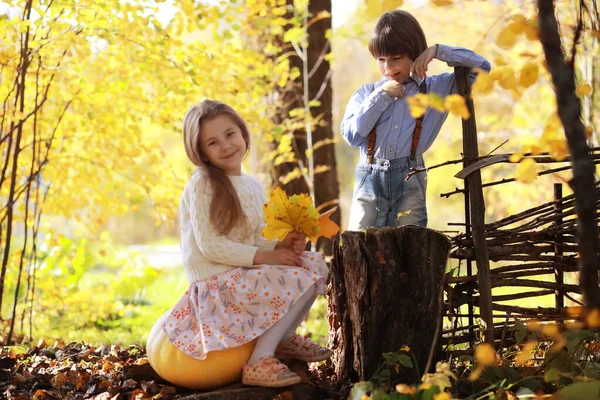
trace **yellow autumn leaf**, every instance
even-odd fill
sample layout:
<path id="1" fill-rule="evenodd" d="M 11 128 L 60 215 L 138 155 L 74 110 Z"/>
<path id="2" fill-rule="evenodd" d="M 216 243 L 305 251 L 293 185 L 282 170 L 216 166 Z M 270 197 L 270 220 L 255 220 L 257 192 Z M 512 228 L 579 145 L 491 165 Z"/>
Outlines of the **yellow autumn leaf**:
<path id="1" fill-rule="evenodd" d="M 409 106 L 411 115 L 414 118 L 418 118 L 424 115 L 426 110 L 428 106 L 429 97 L 425 94 L 418 93 L 414 96 L 408 97 L 406 101 Z"/>
<path id="2" fill-rule="evenodd" d="M 461 95 L 457 94 L 453 94 L 448 96 L 444 99 L 444 106 L 451 114 L 459 116 L 465 120 L 470 118 L 470 114 L 466 104 L 465 99 Z"/>
<path id="3" fill-rule="evenodd" d="M 516 33 L 513 24 L 510 24 L 502 30 L 498 35 L 496 39 L 496 43 L 497 43 L 499 47 L 509 50 L 515 45 L 518 37 L 518 33 Z"/>
<path id="4" fill-rule="evenodd" d="M 524 33 L 526 38 L 531 41 L 535 41 L 538 40 L 538 31 L 537 18 L 531 18 L 533 19 L 527 21 L 527 23 L 524 27 Z"/>
<path id="5" fill-rule="evenodd" d="M 472 86 L 472 93 L 488 94 L 492 92 L 494 87 L 494 81 L 488 72 L 480 70 L 478 73 L 474 82 Z"/>
<path id="6" fill-rule="evenodd" d="M 316 242 L 317 239 L 322 236 L 330 238 L 338 232 L 340 227 L 328 218 L 336 209 L 335 207 L 328 211 L 320 215 L 314 207 L 312 198 L 306 194 L 295 195 L 288 197 L 284 191 L 278 187 L 271 191 L 268 202 L 263 206 L 265 226 L 262 231 L 262 235 L 269 240 L 276 239 L 281 242 L 291 231 L 297 231 L 305 234 L 311 241 Z"/>
<path id="7" fill-rule="evenodd" d="M 509 160 L 511 163 L 516 163 L 520 161 L 523 156 L 523 153 L 521 152 L 517 152 L 510 155 Z"/>
<path id="8" fill-rule="evenodd" d="M 547 323 L 549 324 L 544 324 L 542 328 L 542 333 L 545 337 L 556 338 L 561 335 L 560 334 L 560 330 L 556 323 Z"/>
<path id="9" fill-rule="evenodd" d="M 497 81 L 500 86 L 505 90 L 516 89 L 517 85 L 515 74 L 513 67 L 508 65 L 504 65 L 493 69 L 490 73 L 491 78 Z"/>
<path id="10" fill-rule="evenodd" d="M 569 152 L 568 144 L 565 138 L 560 138 L 562 139 L 557 139 L 545 141 L 541 142 L 547 149 L 550 155 L 555 159 L 559 161 L 563 160 L 568 156 Z"/>
<path id="11" fill-rule="evenodd" d="M 588 140 L 592 137 L 593 133 L 593 127 L 591 126 L 585 126 L 584 131 L 586 139 Z"/>
<path id="12" fill-rule="evenodd" d="M 515 179 L 520 182 L 528 184 L 534 182 L 537 176 L 536 161 L 530 158 L 524 158 L 518 165 Z"/>
<path id="13" fill-rule="evenodd" d="M 585 319 L 586 320 L 586 324 L 589 328 L 594 329 L 600 328 L 600 310 L 596 308 L 594 308 L 587 313 Z"/>
<path id="14" fill-rule="evenodd" d="M 546 132 L 558 133 L 562 128 L 562 123 L 557 113 L 555 112 L 550 116 L 546 122 L 544 129 L 545 133 Z"/>
<path id="15" fill-rule="evenodd" d="M 496 353 L 494 347 L 488 343 L 483 343 L 475 346 L 475 358 L 480 365 L 484 367 L 487 366 L 496 364 Z"/>
<path id="16" fill-rule="evenodd" d="M 319 230 L 315 236 L 309 237 L 309 240 L 315 244 L 319 237 L 324 237 L 329 239 L 338 233 L 340 229 L 339 225 L 330 219 L 331 215 L 337 210 L 337 206 L 321 214 L 318 219 Z"/>
<path id="17" fill-rule="evenodd" d="M 589 83 L 585 82 L 587 83 L 580 84 L 576 89 L 576 91 L 577 95 L 582 96 L 590 96 L 593 92 L 592 86 Z"/>
<path id="18" fill-rule="evenodd" d="M 404 384 L 398 384 L 394 387 L 398 393 L 403 394 L 412 395 L 416 393 L 417 389 L 415 386 Z"/>
<path id="19" fill-rule="evenodd" d="M 537 65 L 531 62 L 527 62 L 522 68 L 520 73 L 520 77 L 519 81 L 520 85 L 526 88 L 534 84 L 538 80 L 539 74 L 539 70 Z"/>
<path id="20" fill-rule="evenodd" d="M 435 6 L 440 7 L 449 6 L 453 4 L 453 0 L 430 0 L 431 3 Z"/>
<path id="21" fill-rule="evenodd" d="M 411 210 L 407 210 L 409 211 L 400 212 L 397 214 L 397 218 L 399 218 L 403 216 L 408 216 L 411 212 Z"/>
<path id="22" fill-rule="evenodd" d="M 429 107 L 441 113 L 443 113 L 446 111 L 444 106 L 444 102 L 443 98 L 439 95 L 435 93 L 429 93 L 428 96 L 428 103 Z"/>
<path id="23" fill-rule="evenodd" d="M 451 400 L 451 396 L 450 393 L 446 392 L 443 392 L 435 394 L 434 393 L 433 400 Z"/>
<path id="24" fill-rule="evenodd" d="M 523 346 L 522 350 L 516 355 L 515 360 L 516 363 L 522 365 L 524 364 L 531 359 L 533 351 L 536 347 L 538 342 L 534 341 L 527 341 Z"/>

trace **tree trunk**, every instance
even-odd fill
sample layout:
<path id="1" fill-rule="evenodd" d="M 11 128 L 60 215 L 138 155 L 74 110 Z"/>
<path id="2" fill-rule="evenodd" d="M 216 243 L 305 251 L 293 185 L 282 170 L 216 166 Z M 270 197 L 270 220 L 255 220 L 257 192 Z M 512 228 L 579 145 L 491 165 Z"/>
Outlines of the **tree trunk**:
<path id="1" fill-rule="evenodd" d="M 569 183 L 575 195 L 575 205 L 577 213 L 578 237 L 578 245 L 580 257 L 580 284 L 585 305 L 589 308 L 600 308 L 600 291 L 598 285 L 598 272 L 599 268 L 598 249 L 598 231 L 596 223 L 596 192 L 590 189 L 595 186 L 595 168 L 591 158 L 585 136 L 584 127 L 581 121 L 581 107 L 579 99 L 575 93 L 575 82 L 574 59 L 567 63 L 561 41 L 558 25 L 555 14 L 554 2 L 550 0 L 538 0 L 539 14 L 539 36 L 543 47 L 547 68 L 551 75 L 557 100 L 558 114 L 563 125 L 572 158 L 573 178 Z M 578 29 L 582 29 L 580 24 L 584 22 L 579 20 Z"/>
<path id="2" fill-rule="evenodd" d="M 342 234 L 340 245 L 334 245 L 334 256 L 331 263 L 331 282 L 328 289 L 329 340 L 334 352 L 334 361 L 338 382 L 361 380 L 369 380 L 382 362 L 382 352 L 396 352 L 404 345 L 408 345 L 415 356 L 417 363 L 409 378 L 417 382 L 426 367 L 430 351 L 438 351 L 441 317 L 440 303 L 443 287 L 443 278 L 451 244 L 447 236 L 430 229 L 410 225 L 394 228 L 370 228 L 365 232 L 348 231 Z"/>
<path id="3" fill-rule="evenodd" d="M 284 104 L 289 105 L 285 109 L 281 109 L 278 117 L 280 121 L 286 118 L 290 110 L 296 108 L 304 108 L 307 94 L 308 101 L 317 100 L 322 103 L 318 106 L 311 107 L 311 113 L 313 118 L 321 117 L 322 124 L 313 127 L 311 137 L 314 150 L 312 155 L 314 165 L 317 169 L 313 180 L 315 200 L 315 206 L 339 200 L 339 184 L 337 178 L 337 169 L 333 139 L 332 105 L 333 101 L 331 82 L 331 72 L 329 62 L 325 58 L 331 51 L 329 41 L 326 37 L 326 33 L 331 27 L 331 18 L 323 18 L 308 26 L 307 62 L 305 66 L 300 57 L 296 55 L 290 57 L 290 68 L 297 68 L 301 73 L 293 90 L 281 94 Z M 295 179 L 286 184 L 279 184 L 279 178 L 294 170 L 298 165 L 294 163 L 285 163 L 274 167 L 274 183 L 280 185 L 288 195 L 303 193 L 309 193 L 309 186 L 304 178 Z M 294 135 L 295 147 L 295 158 L 303 161 L 305 166 L 311 161 L 306 157 L 307 144 L 306 131 L 296 131 Z M 321 12 L 331 12 L 331 0 L 310 0 L 308 7 L 310 15 L 309 19 L 316 16 Z M 327 254 L 331 253 L 331 240 L 321 238 L 317 245 L 317 249 L 323 249 Z M 340 225 L 341 217 L 339 208 L 330 218 Z M 319 166 L 327 167 L 327 171 L 319 172 Z M 287 0 L 288 4 L 293 4 L 293 0 Z M 318 64 L 317 69 L 312 70 Z"/>

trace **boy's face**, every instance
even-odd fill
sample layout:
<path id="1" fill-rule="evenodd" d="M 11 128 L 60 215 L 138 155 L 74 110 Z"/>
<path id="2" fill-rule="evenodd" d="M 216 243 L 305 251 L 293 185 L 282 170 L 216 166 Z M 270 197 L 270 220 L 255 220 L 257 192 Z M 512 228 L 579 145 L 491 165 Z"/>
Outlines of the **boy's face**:
<path id="1" fill-rule="evenodd" d="M 394 80 L 401 83 L 404 82 L 410 78 L 410 73 L 413 61 L 408 55 L 395 55 L 393 56 L 381 56 L 377 58 L 377 62 L 380 73 L 389 80 Z"/>

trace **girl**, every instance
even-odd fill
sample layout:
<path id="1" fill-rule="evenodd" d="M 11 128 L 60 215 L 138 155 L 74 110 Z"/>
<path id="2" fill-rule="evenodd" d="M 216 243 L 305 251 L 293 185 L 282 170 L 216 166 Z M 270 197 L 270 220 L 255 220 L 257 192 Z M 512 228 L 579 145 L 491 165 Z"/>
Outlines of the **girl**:
<path id="1" fill-rule="evenodd" d="M 303 252 L 305 236 L 292 232 L 279 244 L 267 241 L 261 234 L 263 226 L 263 205 L 266 201 L 264 190 L 257 179 L 242 173 L 242 161 L 250 146 L 249 132 L 242 118 L 228 105 L 213 100 L 204 100 L 187 111 L 183 127 L 185 149 L 188 157 L 197 167 L 184 190 L 180 206 L 180 225 L 184 267 L 190 284 L 189 288 L 172 310 L 163 327 L 170 341 L 185 353 L 197 359 L 205 359 L 208 352 L 222 350 L 242 345 L 256 339 L 255 349 L 243 371 L 243 383 L 249 385 L 277 387 L 298 383 L 301 379 L 277 358 L 291 358 L 307 361 L 321 361 L 330 357 L 333 352 L 295 334 L 295 329 L 301 322 L 318 294 L 322 293 L 327 270 L 322 254 Z"/>

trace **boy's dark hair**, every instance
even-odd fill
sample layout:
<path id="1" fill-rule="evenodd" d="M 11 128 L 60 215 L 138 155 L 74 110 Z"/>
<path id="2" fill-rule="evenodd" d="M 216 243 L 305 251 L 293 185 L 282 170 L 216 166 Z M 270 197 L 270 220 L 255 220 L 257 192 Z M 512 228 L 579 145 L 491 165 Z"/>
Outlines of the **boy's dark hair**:
<path id="1" fill-rule="evenodd" d="M 385 56 L 408 55 L 413 61 L 423 52 L 427 49 L 427 42 L 423 31 L 418 21 L 410 13 L 400 10 L 394 10 L 396 11 L 386 12 L 378 19 L 368 45 L 369 50 L 373 57 L 377 58 Z"/>

